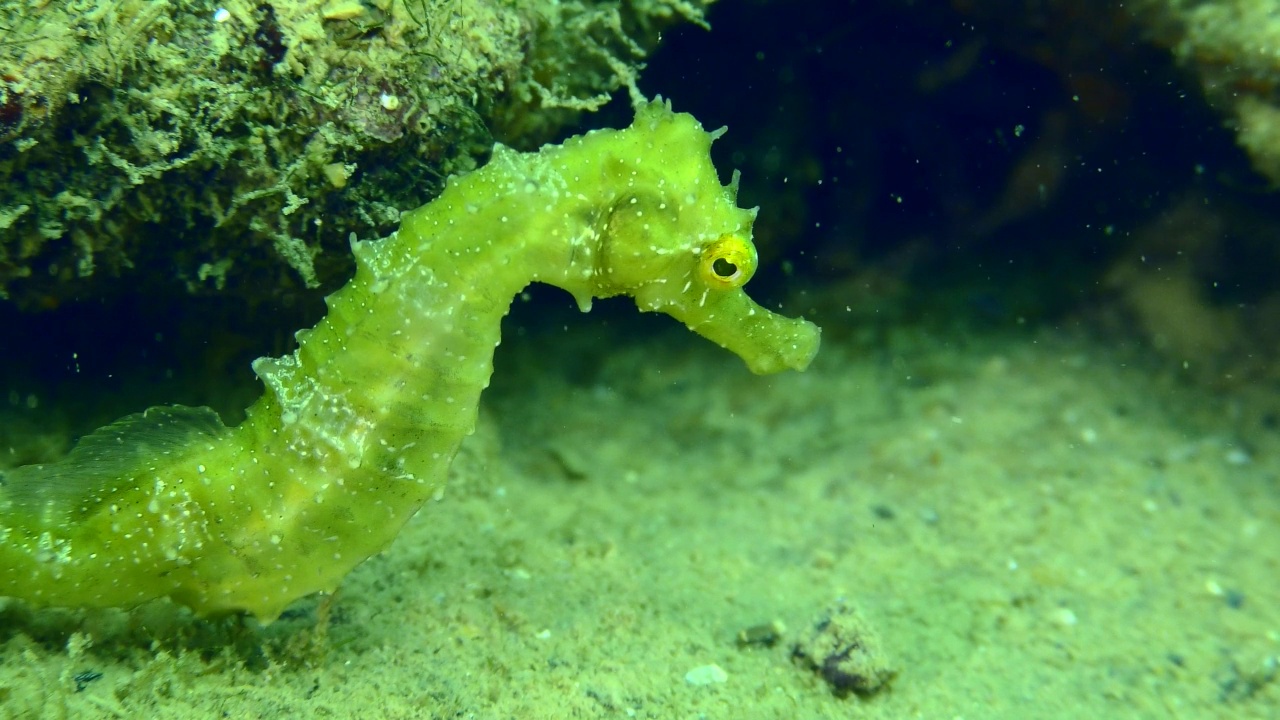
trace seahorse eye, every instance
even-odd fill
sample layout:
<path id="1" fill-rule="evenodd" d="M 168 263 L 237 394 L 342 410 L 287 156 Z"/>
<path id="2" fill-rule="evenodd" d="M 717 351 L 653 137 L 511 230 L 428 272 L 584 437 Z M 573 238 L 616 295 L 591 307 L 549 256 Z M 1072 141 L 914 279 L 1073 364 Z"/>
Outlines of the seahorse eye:
<path id="1" fill-rule="evenodd" d="M 756 261 L 755 252 L 749 241 L 736 234 L 724 234 L 703 249 L 699 262 L 699 273 L 705 284 L 718 289 L 732 289 L 741 287 L 749 280 L 755 269 Z"/>
<path id="2" fill-rule="evenodd" d="M 716 258 L 712 264 L 712 269 L 720 278 L 727 279 L 731 279 L 733 275 L 738 272 L 738 268 L 735 264 L 724 258 Z"/>

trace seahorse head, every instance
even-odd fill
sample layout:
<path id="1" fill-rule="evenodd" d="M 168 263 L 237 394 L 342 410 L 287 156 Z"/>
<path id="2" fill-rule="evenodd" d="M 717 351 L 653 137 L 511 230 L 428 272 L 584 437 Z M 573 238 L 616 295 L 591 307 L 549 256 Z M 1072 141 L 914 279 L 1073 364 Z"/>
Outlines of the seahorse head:
<path id="1" fill-rule="evenodd" d="M 738 173 L 728 185 L 721 185 L 710 155 L 711 142 L 724 131 L 706 132 L 691 115 L 673 113 L 665 102 L 657 101 L 639 109 L 634 125 L 619 133 L 617 148 L 604 168 L 604 177 L 620 191 L 599 224 L 599 251 L 595 257 L 595 296 L 632 295 L 641 310 L 664 312 L 684 322 L 689 328 L 741 356 L 755 373 L 805 368 L 817 350 L 819 331 L 811 322 L 779 316 L 754 303 L 742 289 L 756 271 L 758 260 L 751 229 L 758 210 L 737 207 Z"/>

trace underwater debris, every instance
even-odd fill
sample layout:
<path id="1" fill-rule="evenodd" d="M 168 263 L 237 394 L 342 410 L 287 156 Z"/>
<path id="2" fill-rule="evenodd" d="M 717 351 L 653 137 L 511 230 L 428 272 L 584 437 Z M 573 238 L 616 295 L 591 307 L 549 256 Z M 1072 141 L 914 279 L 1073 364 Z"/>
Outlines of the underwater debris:
<path id="1" fill-rule="evenodd" d="M 792 655 L 794 661 L 818 674 L 839 698 L 852 694 L 864 696 L 874 695 L 889 686 L 897 673 L 886 661 L 879 636 L 857 610 L 842 601 L 828 609 L 816 623 L 808 636 L 794 645 Z"/>

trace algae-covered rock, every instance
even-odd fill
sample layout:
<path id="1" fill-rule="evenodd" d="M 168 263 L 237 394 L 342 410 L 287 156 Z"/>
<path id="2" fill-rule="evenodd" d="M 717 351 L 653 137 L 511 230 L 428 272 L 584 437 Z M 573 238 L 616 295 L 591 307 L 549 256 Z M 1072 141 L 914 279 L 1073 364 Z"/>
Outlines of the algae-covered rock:
<path id="1" fill-rule="evenodd" d="M 579 110 L 595 108 L 620 86 L 635 89 L 635 70 L 663 27 L 679 21 L 702 22 L 701 10 L 713 0 L 630 0 L 623 2 L 520 0 L 228 0 L 218 3 L 123 0 L 92 4 L 70 0 L 37 3 L 3 0 L 0 11 L 0 296 L 27 308 L 54 307 L 70 297 L 101 293 L 123 275 L 133 284 L 183 284 L 189 292 L 235 292 L 259 301 L 300 286 L 317 287 L 349 268 L 348 237 L 384 235 L 398 223 L 399 212 L 430 199 L 448 174 L 473 167 L 495 139 L 526 146 L 544 142 Z"/>
<path id="2" fill-rule="evenodd" d="M 1144 0 L 1136 5 L 1137 12 L 1156 41 L 1171 48 L 1180 64 L 1193 72 L 1200 82 L 1207 100 L 1226 116 L 1228 123 L 1236 133 L 1238 143 L 1248 154 L 1256 171 L 1275 187 L 1280 186 L 1280 87 L 1280 14 L 1273 0 Z"/>

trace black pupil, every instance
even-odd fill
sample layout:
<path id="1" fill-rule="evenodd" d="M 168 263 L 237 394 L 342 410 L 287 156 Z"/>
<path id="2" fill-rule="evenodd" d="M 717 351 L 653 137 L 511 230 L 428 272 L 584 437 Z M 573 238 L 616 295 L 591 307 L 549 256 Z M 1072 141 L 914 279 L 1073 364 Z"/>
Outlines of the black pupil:
<path id="1" fill-rule="evenodd" d="M 723 258 L 718 258 L 713 261 L 712 269 L 719 277 L 726 278 L 730 277 L 737 272 L 737 266 Z"/>

